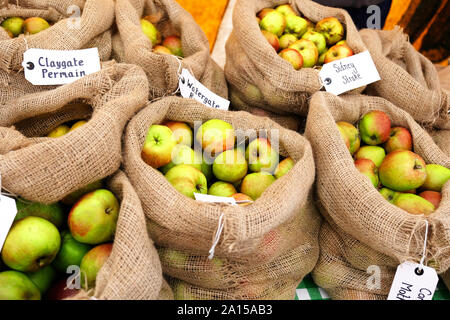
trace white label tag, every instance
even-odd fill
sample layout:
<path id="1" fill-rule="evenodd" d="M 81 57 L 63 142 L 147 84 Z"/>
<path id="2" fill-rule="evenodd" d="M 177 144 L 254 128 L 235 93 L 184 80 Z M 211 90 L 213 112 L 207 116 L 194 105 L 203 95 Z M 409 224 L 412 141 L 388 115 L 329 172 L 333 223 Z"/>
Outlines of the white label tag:
<path id="1" fill-rule="evenodd" d="M 388 300 L 432 300 L 439 279 L 435 269 L 415 263 L 410 262 L 406 262 L 399 265 L 396 272 L 388 297 Z M 422 269 L 422 273 L 418 272 Z"/>
<path id="2" fill-rule="evenodd" d="M 365 50 L 364 52 L 345 58 L 328 63 L 323 65 L 319 75 L 326 91 L 337 95 L 369 84 L 377 81 L 381 79 L 369 52 Z"/>
<path id="3" fill-rule="evenodd" d="M 17 208 L 15 199 L 0 195 L 0 251 L 1 251 L 12 224 L 16 216 L 17 212 Z"/>
<path id="4" fill-rule="evenodd" d="M 209 107 L 224 110 L 229 110 L 230 101 L 223 98 L 217 95 L 211 91 L 207 88 L 194 77 L 187 69 L 183 68 L 180 76 L 179 77 L 179 85 L 181 96 L 184 98 L 191 98 Z"/>
<path id="5" fill-rule="evenodd" d="M 194 193 L 195 199 L 199 201 L 207 202 L 212 203 L 227 203 L 232 205 L 236 205 L 236 200 L 232 197 L 225 197 L 209 195 L 206 194 Z"/>
<path id="6" fill-rule="evenodd" d="M 97 48 L 92 48 L 80 50 L 49 50 L 32 48 L 25 51 L 22 64 L 25 74 L 25 78 L 34 85 L 61 85 L 73 82 L 87 75 L 97 72 L 101 69 L 99 54 Z"/>

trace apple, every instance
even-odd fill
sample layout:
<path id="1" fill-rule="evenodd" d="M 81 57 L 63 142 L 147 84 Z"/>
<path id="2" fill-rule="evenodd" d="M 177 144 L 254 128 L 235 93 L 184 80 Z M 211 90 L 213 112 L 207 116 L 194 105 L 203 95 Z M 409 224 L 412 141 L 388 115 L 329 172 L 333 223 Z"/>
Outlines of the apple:
<path id="1" fill-rule="evenodd" d="M 237 193 L 237 192 L 233 184 L 227 182 L 221 181 L 217 181 L 211 185 L 208 191 L 208 194 L 211 195 L 225 197 L 231 197 L 235 194 Z"/>
<path id="2" fill-rule="evenodd" d="M 20 272 L 10 270 L 8 271 L 0 272 L 0 300 L 41 300 L 41 294 L 39 290 L 33 282 L 24 274 Z"/>
<path id="3" fill-rule="evenodd" d="M 56 270 L 62 273 L 66 273 L 68 267 L 74 265 L 79 266 L 83 257 L 93 246 L 76 241 L 73 237 L 70 232 L 64 230 L 61 234 L 61 247 L 59 251 L 52 264 Z"/>
<path id="4" fill-rule="evenodd" d="M 283 50 L 279 53 L 279 56 L 290 63 L 294 68 L 295 70 L 299 70 L 303 65 L 303 58 L 302 56 L 297 50 L 288 48 Z"/>
<path id="5" fill-rule="evenodd" d="M 214 161 L 212 168 L 214 176 L 218 179 L 227 182 L 233 183 L 239 181 L 244 178 L 247 173 L 247 168 L 248 170 L 245 154 L 236 149 L 230 149 L 232 150 L 227 150 L 222 153 L 218 155 Z"/>
<path id="6" fill-rule="evenodd" d="M 379 183 L 378 170 L 375 164 L 372 160 L 368 159 L 359 159 L 354 161 L 354 163 L 357 169 L 371 181 L 372 185 L 376 188 L 378 188 Z"/>
<path id="7" fill-rule="evenodd" d="M 295 15 L 289 15 L 285 17 L 286 21 L 286 25 L 285 32 L 288 33 L 293 34 L 298 38 L 302 37 L 303 34 L 307 32 L 308 28 L 308 22 L 303 18 L 299 16 Z"/>
<path id="8" fill-rule="evenodd" d="M 432 203 L 435 207 L 436 208 L 438 208 L 442 197 L 440 192 L 432 191 L 424 191 L 420 193 L 417 195 L 427 200 Z"/>
<path id="9" fill-rule="evenodd" d="M 35 272 L 27 274 L 28 278 L 32 281 L 39 290 L 41 293 L 41 295 L 43 295 L 48 291 L 52 284 L 55 280 L 57 276 L 57 274 L 53 267 L 50 265 L 48 265 Z"/>
<path id="10" fill-rule="evenodd" d="M 288 157 L 287 157 L 278 164 L 274 172 L 274 175 L 276 179 L 278 179 L 284 175 L 290 170 L 292 169 L 295 164 L 295 163 L 292 158 Z"/>
<path id="11" fill-rule="evenodd" d="M 98 273 L 110 255 L 113 247 L 113 243 L 106 243 L 97 246 L 91 249 L 83 258 L 80 265 L 81 281 L 82 285 L 86 289 L 95 287 L 96 278 Z M 85 287 L 87 283 L 87 288 Z"/>
<path id="12" fill-rule="evenodd" d="M 31 17 L 26 19 L 23 23 L 23 30 L 25 35 L 31 35 L 36 34 L 50 27 L 49 23 L 44 19 L 40 17 Z"/>
<path id="13" fill-rule="evenodd" d="M 385 151 L 382 147 L 376 146 L 362 146 L 355 154 L 355 160 L 362 159 L 369 159 L 373 161 L 377 168 L 378 167 L 379 167 L 383 161 L 386 155 Z"/>
<path id="14" fill-rule="evenodd" d="M 68 226 L 74 239 L 82 243 L 94 245 L 113 240 L 120 208 L 118 200 L 112 192 L 106 189 L 99 189 L 83 195 L 75 204 L 70 211 L 68 218 Z"/>
<path id="15" fill-rule="evenodd" d="M 393 204 L 394 203 L 394 199 L 398 192 L 395 191 L 387 188 L 382 188 L 379 192 L 387 201 Z"/>
<path id="16" fill-rule="evenodd" d="M 324 58 L 324 64 L 328 63 L 348 57 L 353 55 L 354 54 L 352 49 L 346 45 L 334 45 L 326 51 Z"/>
<path id="17" fill-rule="evenodd" d="M 173 133 L 169 127 L 161 125 L 151 125 L 146 136 L 144 144 L 142 150 L 141 155 L 144 162 L 145 162 L 154 168 L 158 168 L 163 166 L 171 162 L 172 158 L 172 151 L 177 143 L 176 139 L 173 137 Z"/>
<path id="18" fill-rule="evenodd" d="M 22 33 L 24 21 L 22 18 L 18 17 L 9 17 L 2 21 L 1 26 L 8 32 L 9 32 L 15 37 Z"/>
<path id="19" fill-rule="evenodd" d="M 302 56 L 303 58 L 303 67 L 307 68 L 308 67 L 313 67 L 316 63 L 318 59 L 318 50 L 314 43 L 312 41 L 304 39 L 300 39 L 293 43 L 289 48 L 297 50 Z"/>
<path id="20" fill-rule="evenodd" d="M 243 193 L 236 193 L 231 196 L 237 201 L 235 202 L 243 202 L 237 204 L 241 206 L 246 206 L 251 204 L 253 201 L 253 199 L 247 195 Z"/>
<path id="21" fill-rule="evenodd" d="M 14 38 L 14 37 L 13 33 L 9 30 L 6 30 L 6 29 L 2 27 L 3 30 L 7 33 L 10 38 Z"/>
<path id="22" fill-rule="evenodd" d="M 387 154 L 379 168 L 379 175 L 381 183 L 385 186 L 396 191 L 405 191 L 418 188 L 424 183 L 427 176 L 425 161 L 418 155 L 408 150 L 396 150 Z"/>
<path id="23" fill-rule="evenodd" d="M 190 255 L 185 252 L 165 247 L 158 250 L 161 262 L 165 265 L 183 269 L 188 267 L 189 265 L 189 256 Z"/>
<path id="24" fill-rule="evenodd" d="M 207 180 L 205 176 L 201 171 L 190 165 L 181 164 L 175 166 L 168 171 L 165 175 L 166 178 L 173 187 L 179 192 L 190 198 L 195 199 L 194 193 L 207 194 Z"/>
<path id="25" fill-rule="evenodd" d="M 338 45 L 347 45 L 347 41 L 345 39 L 343 40 L 339 41 L 335 44 Z"/>
<path id="26" fill-rule="evenodd" d="M 241 186 L 241 193 L 243 193 L 255 200 L 259 198 L 268 187 L 275 181 L 275 177 L 265 172 L 255 172 L 247 175 L 243 180 Z"/>
<path id="27" fill-rule="evenodd" d="M 327 51 L 327 47 L 325 37 L 323 34 L 313 30 L 310 30 L 303 34 L 302 39 L 304 39 L 312 41 L 316 46 L 318 50 L 319 55 Z"/>
<path id="28" fill-rule="evenodd" d="M 419 196 L 414 194 L 404 193 L 399 192 L 394 196 L 393 204 L 406 211 L 412 214 L 420 214 L 427 215 L 432 213 L 435 209 L 433 204 L 427 200 Z"/>
<path id="29" fill-rule="evenodd" d="M 267 13 L 261 20 L 259 25 L 260 25 L 261 30 L 265 30 L 274 34 L 278 37 L 279 37 L 284 33 L 286 26 L 286 20 L 285 16 L 278 12 L 274 10 Z"/>
<path id="30" fill-rule="evenodd" d="M 65 205 L 71 206 L 77 202 L 83 195 L 92 191 L 103 188 L 103 180 L 97 180 L 71 193 L 63 198 L 60 202 L 64 204 Z"/>
<path id="31" fill-rule="evenodd" d="M 27 272 L 34 272 L 51 263 L 60 249 L 60 235 L 58 230 L 51 222 L 39 217 L 29 216 L 18 221 L 13 224 L 6 238 L 1 254 L 4 263 L 10 268 L 18 271 Z"/>
<path id="32" fill-rule="evenodd" d="M 276 35 L 265 30 L 263 30 L 261 31 L 263 35 L 276 52 L 278 52 L 280 45 L 278 37 Z"/>
<path id="33" fill-rule="evenodd" d="M 316 64 L 318 66 L 322 66 L 324 64 L 326 53 L 328 51 L 323 52 L 325 53 L 320 54 L 318 60 Z"/>
<path id="34" fill-rule="evenodd" d="M 191 165 L 195 167 L 196 169 L 201 170 L 203 161 L 202 157 L 200 152 L 196 152 L 190 147 L 186 145 L 182 144 L 178 144 L 173 148 L 172 153 L 172 161 L 168 164 L 158 169 L 165 175 L 171 168 L 177 165 L 182 164 Z"/>
<path id="35" fill-rule="evenodd" d="M 193 132 L 191 128 L 188 124 L 184 122 L 174 121 L 165 121 L 160 125 L 162 125 L 166 126 L 170 128 L 172 132 L 177 144 L 183 144 L 188 146 L 191 147 L 193 142 Z"/>
<path id="36" fill-rule="evenodd" d="M 78 121 L 72 125 L 69 131 L 70 132 L 86 124 L 88 122 L 85 120 L 82 120 Z"/>
<path id="37" fill-rule="evenodd" d="M 176 36 L 167 36 L 162 43 L 162 45 L 170 50 L 172 54 L 177 55 L 175 56 L 183 57 L 182 43 L 180 37 Z"/>
<path id="38" fill-rule="evenodd" d="M 284 5 L 280 5 L 274 9 L 285 16 L 292 15 L 297 15 L 297 14 L 291 6 L 290 4 L 282 4 Z"/>
<path id="39" fill-rule="evenodd" d="M 198 155 L 202 157 L 201 171 L 205 176 L 208 182 L 212 181 L 214 179 L 214 175 L 212 169 L 212 165 L 211 161 L 206 159 L 201 153 L 200 151 L 197 151 L 195 152 L 200 154 Z"/>
<path id="40" fill-rule="evenodd" d="M 154 25 L 149 21 L 145 19 L 140 19 L 141 28 L 146 37 L 151 41 L 153 47 L 160 44 L 162 39 L 160 33 Z"/>
<path id="41" fill-rule="evenodd" d="M 388 153 L 395 150 L 412 150 L 412 137 L 408 129 L 401 127 L 393 127 L 390 131 L 390 135 L 389 139 L 385 142 L 383 146 L 385 149 L 387 153 Z"/>
<path id="42" fill-rule="evenodd" d="M 62 206 L 58 203 L 48 205 L 29 201 L 18 198 L 16 201 L 17 213 L 14 222 L 24 218 L 28 216 L 34 216 L 43 218 L 49 221 L 54 224 L 57 228 L 61 228 L 65 220 L 65 214 Z"/>
<path id="43" fill-rule="evenodd" d="M 232 125 L 222 120 L 218 119 L 210 119 L 202 124 L 198 129 L 195 136 L 197 141 L 201 146 L 204 151 L 204 156 L 206 156 L 205 153 L 209 156 L 215 157 L 218 154 L 226 150 L 234 148 L 235 138 L 235 134 L 234 129 Z"/>
<path id="44" fill-rule="evenodd" d="M 47 135 L 47 137 L 54 138 L 60 137 L 65 135 L 66 134 L 70 131 L 70 127 L 66 125 L 61 125 L 50 131 Z"/>
<path id="45" fill-rule="evenodd" d="M 329 17 L 318 21 L 315 28 L 317 32 L 324 34 L 326 41 L 328 47 L 342 40 L 344 36 L 344 27 L 337 18 L 333 17 Z"/>
<path id="46" fill-rule="evenodd" d="M 244 90 L 244 96 L 249 100 L 257 102 L 257 101 L 261 101 L 263 98 L 263 97 L 262 93 L 258 87 L 250 83 L 247 83 Z"/>
<path id="47" fill-rule="evenodd" d="M 426 177 L 425 181 L 421 187 L 423 189 L 427 190 L 440 192 L 445 184 L 450 178 L 450 169 L 440 165 L 436 164 L 427 164 L 426 167 Z"/>
<path id="48" fill-rule="evenodd" d="M 48 291 L 46 295 L 46 300 L 62 300 L 73 296 L 79 293 L 80 289 L 71 288 L 73 289 L 71 289 L 67 287 L 67 281 L 70 279 L 66 278 L 63 278 L 55 283 Z"/>
<path id="49" fill-rule="evenodd" d="M 250 142 L 246 149 L 245 156 L 249 166 L 249 170 L 253 172 L 259 172 L 263 171 L 272 174 L 275 170 L 278 165 L 279 161 L 279 155 L 277 151 L 273 149 L 269 140 L 265 138 L 257 138 Z"/>
<path id="50" fill-rule="evenodd" d="M 153 49 L 152 51 L 156 53 L 167 54 L 172 55 L 172 53 L 168 48 L 161 45 L 156 45 Z"/>
<path id="51" fill-rule="evenodd" d="M 350 123 L 348 122 L 343 121 L 339 121 L 335 123 L 337 125 L 341 135 L 346 142 L 348 139 L 348 148 L 351 154 L 353 155 L 360 147 L 360 137 L 358 129 Z"/>
<path id="52" fill-rule="evenodd" d="M 296 36 L 292 34 L 283 34 L 279 39 L 279 48 L 283 50 L 284 49 L 286 49 L 292 44 L 298 40 Z"/>
<path id="53" fill-rule="evenodd" d="M 390 138 L 391 121 L 389 117 L 385 112 L 379 110 L 375 110 L 367 113 L 360 119 L 359 124 L 359 128 L 362 141 L 369 145 L 377 145 L 385 142 Z"/>
<path id="54" fill-rule="evenodd" d="M 275 9 L 271 8 L 266 8 L 262 9 L 258 14 L 257 17 L 261 20 L 269 13 L 275 11 Z"/>

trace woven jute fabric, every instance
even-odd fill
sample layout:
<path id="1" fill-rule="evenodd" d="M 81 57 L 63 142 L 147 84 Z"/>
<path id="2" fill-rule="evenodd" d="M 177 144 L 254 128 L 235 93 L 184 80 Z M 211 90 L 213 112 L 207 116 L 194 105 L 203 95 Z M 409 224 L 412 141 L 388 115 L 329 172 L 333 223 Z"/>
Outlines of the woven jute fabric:
<path id="1" fill-rule="evenodd" d="M 384 30 L 362 29 L 360 34 L 369 51 L 380 75 L 381 80 L 368 85 L 366 93 L 371 95 L 383 97 L 398 107 L 408 112 L 418 122 L 427 126 L 436 126 L 443 129 L 450 129 L 450 118 L 448 113 L 450 106 L 450 92 L 441 87 L 437 70 L 431 61 L 418 52 L 408 40 L 408 37 L 401 28 L 397 27 L 389 31 Z"/>
<path id="2" fill-rule="evenodd" d="M 113 246 L 110 256 L 97 274 L 95 286 L 87 292 L 83 289 L 75 296 L 71 297 L 71 300 L 86 299 L 109 300 L 139 300 L 174 299 L 171 290 L 163 277 L 161 265 L 157 251 L 147 232 L 145 218 L 140 201 L 134 189 L 123 172 L 119 171 L 107 180 L 107 186 L 117 197 L 120 203 L 120 210 L 113 242 Z M 81 284 L 83 280 L 81 275 Z"/>
<path id="3" fill-rule="evenodd" d="M 149 79 L 150 99 L 172 94 L 177 90 L 181 68 L 186 68 L 204 85 L 213 92 L 225 98 L 229 95 L 223 71 L 211 58 L 208 40 L 201 29 L 190 14 L 186 11 L 174 0 L 117 0 L 115 12 L 117 26 L 120 38 L 114 36 L 113 47 L 114 57 L 122 62 L 135 64 L 141 66 L 147 74 Z M 152 52 L 152 43 L 141 30 L 140 19 L 150 14 L 158 21 L 155 25 L 163 37 L 178 35 L 181 39 L 184 58 L 180 59 L 173 55 L 160 54 Z"/>
<path id="4" fill-rule="evenodd" d="M 177 263 L 175 258 L 163 258 L 169 275 L 181 278 L 210 292 L 218 288 L 237 288 L 247 274 L 251 281 L 250 270 L 269 269 L 269 263 L 273 270 L 277 261 L 288 264 L 277 278 L 275 270 L 271 271 L 278 280 L 291 277 L 302 278 L 314 265 L 318 255 L 317 236 L 321 219 L 313 204 L 310 190 L 314 179 L 314 165 L 311 148 L 307 140 L 298 133 L 284 128 L 267 118 L 252 115 L 244 111 L 232 112 L 209 108 L 193 100 L 174 97 L 168 97 L 150 104 L 136 115 L 129 123 L 125 135 L 124 164 L 125 171 L 141 199 L 144 211 L 148 219 L 147 227 L 150 235 L 157 245 L 167 250 L 184 252 L 188 257 L 189 263 L 183 265 L 183 260 Z M 151 125 L 160 123 L 164 120 L 183 121 L 194 127 L 194 121 L 203 122 L 210 119 L 219 119 L 229 122 L 237 131 L 262 130 L 267 132 L 269 139 L 279 137 L 279 151 L 282 156 L 290 156 L 295 162 L 294 166 L 286 175 L 275 181 L 253 204 L 246 206 L 229 206 L 200 202 L 184 196 L 174 189 L 162 174 L 145 163 L 141 157 L 141 150 L 148 130 Z M 215 257 L 224 263 L 216 275 L 217 279 L 211 279 L 213 272 L 207 269 L 211 264 L 207 259 L 218 226 L 219 218 L 223 214 L 224 227 L 220 239 L 215 249 Z M 288 255 L 283 261 L 282 255 L 297 248 L 297 254 Z M 263 280 L 253 271 L 254 283 Z M 229 268 L 239 270 L 238 274 L 226 272 Z M 170 254 L 165 256 L 172 257 L 178 254 Z M 289 276 L 283 273 L 290 271 Z"/>
<path id="5" fill-rule="evenodd" d="M 388 113 L 393 126 L 401 126 L 409 129 L 413 138 L 413 150 L 428 163 L 440 164 L 450 169 L 450 158 L 433 141 L 429 134 L 407 113 L 382 98 L 359 95 L 352 95 L 339 97 L 321 91 L 312 97 L 306 127 L 305 135 L 312 144 L 316 166 L 316 182 L 317 198 L 323 214 L 330 217 L 342 230 L 361 242 L 401 263 L 407 260 L 418 262 L 422 256 L 426 224 L 427 220 L 429 225 L 425 262 L 440 272 L 444 272 L 450 265 L 450 213 L 450 182 L 443 186 L 442 193 L 442 200 L 439 207 L 429 216 L 413 215 L 406 212 L 385 200 L 367 178 L 359 173 L 335 123 L 340 120 L 356 124 L 365 113 L 372 110 L 380 110 Z"/>
<path id="6" fill-rule="evenodd" d="M 44 18 L 50 23 L 51 27 L 36 34 L 28 36 L 21 35 L 14 39 L 9 38 L 4 30 L 0 30 L 0 69 L 4 71 L 18 71 L 22 69 L 23 53 L 29 48 L 61 50 L 74 50 L 94 47 L 98 47 L 101 60 L 109 60 L 111 53 L 111 33 L 110 29 L 114 20 L 114 0 L 49 0 L 45 1 L 37 0 L 20 0 L 11 2 L 4 8 L 0 9 L 0 18 L 17 17 L 26 18 L 36 16 Z"/>
<path id="7" fill-rule="evenodd" d="M 289 2 L 296 11 L 315 23 L 327 17 L 336 17 L 345 26 L 347 43 L 356 54 L 366 50 L 366 49 L 350 16 L 345 10 L 336 8 L 326 7 L 309 0 L 265 0 L 249 1 L 241 0 L 236 3 L 233 14 L 233 30 L 226 44 L 226 54 L 225 75 L 228 82 L 237 89 L 239 98 L 250 106 L 259 107 L 280 114 L 294 113 L 306 116 L 308 108 L 308 98 L 315 92 L 319 91 L 322 87 L 319 76 L 319 70 L 315 68 L 304 68 L 296 71 L 288 62 L 279 57 L 264 37 L 256 21 L 256 15 L 262 8 L 272 7 Z M 355 92 L 360 92 L 365 88 L 361 88 Z"/>
<path id="8" fill-rule="evenodd" d="M 112 174 L 119 168 L 121 161 L 121 138 L 126 122 L 147 102 L 148 88 L 145 74 L 139 66 L 112 63 L 109 67 L 69 84 L 51 90 L 25 95 L 0 106 L 1 145 L 0 170 L 2 177 L 2 186 L 10 192 L 32 201 L 51 203 L 88 184 Z M 64 122 L 79 119 L 89 120 L 85 125 L 59 138 L 46 138 L 49 132 Z"/>

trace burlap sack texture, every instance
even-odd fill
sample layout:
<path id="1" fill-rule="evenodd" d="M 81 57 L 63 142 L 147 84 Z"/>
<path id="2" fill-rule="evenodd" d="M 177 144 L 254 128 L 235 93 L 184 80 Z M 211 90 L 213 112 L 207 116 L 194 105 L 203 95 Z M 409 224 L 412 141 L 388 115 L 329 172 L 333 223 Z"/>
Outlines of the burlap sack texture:
<path id="1" fill-rule="evenodd" d="M 92 182 L 110 175 L 119 168 L 121 161 L 121 137 L 126 123 L 138 109 L 144 106 L 148 95 L 148 88 L 145 73 L 137 66 L 122 64 L 112 64 L 111 66 L 74 82 L 52 90 L 31 94 L 15 99 L 0 107 L 1 142 L 0 171 L 2 175 L 2 186 L 10 192 L 32 201 L 51 203 L 76 190 Z M 87 124 L 59 138 L 42 137 L 59 125 L 67 121 L 77 119 L 88 119 Z"/>
<path id="2" fill-rule="evenodd" d="M 316 242 L 320 220 L 311 200 L 310 190 L 314 177 L 314 165 L 312 159 L 312 152 L 306 139 L 294 132 L 283 128 L 267 118 L 254 116 L 242 111 L 236 112 L 222 111 L 206 107 L 194 100 L 172 97 L 168 97 L 150 104 L 133 118 L 127 127 L 125 138 L 124 167 L 127 175 L 140 196 L 145 213 L 148 219 L 149 234 L 158 246 L 187 253 L 190 257 L 189 264 L 182 268 L 171 258 L 161 258 L 171 267 L 169 273 L 192 281 L 197 276 L 204 290 L 208 290 L 205 285 L 212 287 L 235 287 L 244 277 L 246 269 L 274 261 L 288 251 L 297 248 L 302 251 L 302 256 L 292 268 L 312 268 L 318 255 Z M 160 172 L 147 165 L 141 158 L 141 150 L 148 128 L 153 124 L 161 123 L 165 119 L 187 122 L 192 125 L 194 121 L 205 121 L 212 118 L 221 119 L 232 124 L 235 129 L 245 130 L 276 129 L 279 135 L 280 154 L 293 158 L 296 164 L 287 174 L 272 184 L 259 199 L 249 206 L 224 206 L 200 202 L 186 197 L 177 192 Z M 224 213 L 224 227 L 221 238 L 215 250 L 215 257 L 226 260 L 221 270 L 235 268 L 240 263 L 241 274 L 230 276 L 231 272 L 222 274 L 219 280 L 207 280 L 211 273 L 201 261 L 205 261 L 218 225 L 218 218 Z M 297 271 L 298 283 L 308 270 Z"/>
<path id="3" fill-rule="evenodd" d="M 86 291 L 82 289 L 77 295 L 73 296 L 68 300 L 84 300 L 88 299 L 105 300 L 138 300 L 173 299 L 173 294 L 167 283 L 163 278 L 161 266 L 157 251 L 147 233 L 145 218 L 139 198 L 123 172 L 119 171 L 107 180 L 107 186 L 117 197 L 120 203 L 120 211 L 111 254 L 97 275 L 95 288 Z"/>
<path id="4" fill-rule="evenodd" d="M 425 219 L 430 224 L 425 263 L 441 273 L 448 269 L 450 262 L 450 236 L 448 227 L 450 222 L 450 183 L 446 184 L 442 191 L 442 201 L 439 207 L 429 216 L 412 215 L 389 203 L 356 168 L 353 160 L 345 145 L 335 124 L 336 121 L 346 121 L 356 124 L 362 115 L 371 110 L 382 110 L 390 116 L 393 125 L 402 126 L 409 129 L 413 137 L 414 152 L 422 156 L 426 163 L 433 163 L 450 167 L 450 157 L 435 145 L 431 137 L 414 121 L 410 115 L 382 98 L 356 95 L 338 97 L 321 91 L 312 97 L 307 122 L 305 135 L 309 140 L 313 148 L 317 173 L 316 184 L 317 198 L 322 214 L 332 220 L 346 233 L 375 250 L 394 259 L 399 263 L 406 261 L 418 262 L 422 256 L 426 224 Z"/>
<path id="5" fill-rule="evenodd" d="M 360 35 L 370 52 L 382 80 L 368 85 L 366 93 L 371 95 L 383 97 L 398 107 L 406 111 L 417 121 L 423 125 L 450 130 L 450 92 L 442 88 L 439 79 L 438 73 L 432 62 L 417 51 L 408 40 L 407 35 L 403 33 L 402 29 L 398 27 L 391 31 L 366 29 L 360 30 Z"/>
<path id="6" fill-rule="evenodd" d="M 324 18 L 333 16 L 340 20 L 346 30 L 347 43 L 356 54 L 366 50 L 366 49 L 350 16 L 345 10 L 323 6 L 309 0 L 259 0 L 255 1 L 238 1 L 233 12 L 233 30 L 226 44 L 226 50 L 227 58 L 224 70 L 226 78 L 230 85 L 230 91 L 236 91 L 235 95 L 248 105 L 254 107 L 258 107 L 279 114 L 288 115 L 293 113 L 306 116 L 308 108 L 308 99 L 311 94 L 320 90 L 322 86 L 319 79 L 319 70 L 312 68 L 304 68 L 297 71 L 286 61 L 279 57 L 264 37 L 261 32 L 255 18 L 257 13 L 262 9 L 268 7 L 274 7 L 281 4 L 290 3 L 294 10 L 302 14 L 315 23 Z M 359 88 L 356 92 L 360 92 L 365 88 Z"/>
<path id="7" fill-rule="evenodd" d="M 135 64 L 141 66 L 147 74 L 149 79 L 150 99 L 173 94 L 178 88 L 178 75 L 183 67 L 188 69 L 195 77 L 199 81 L 213 92 L 225 98 L 228 96 L 228 90 L 223 71 L 218 66 L 211 58 L 208 40 L 191 15 L 186 11 L 174 0 L 117 0 L 115 10 L 117 27 L 119 32 L 119 37 L 115 34 L 113 44 L 113 52 L 114 58 L 121 62 Z M 180 59 L 172 55 L 159 54 L 152 52 L 152 45 L 148 38 L 143 34 L 140 23 L 140 19 L 148 14 L 160 18 L 156 26 L 163 36 L 177 35 L 181 37 L 184 58 Z"/>

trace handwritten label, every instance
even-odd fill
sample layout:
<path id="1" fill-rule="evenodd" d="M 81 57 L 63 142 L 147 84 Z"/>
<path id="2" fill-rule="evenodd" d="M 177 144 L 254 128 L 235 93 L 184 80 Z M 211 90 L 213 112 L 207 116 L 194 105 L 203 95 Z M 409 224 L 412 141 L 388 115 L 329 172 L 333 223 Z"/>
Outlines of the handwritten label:
<path id="1" fill-rule="evenodd" d="M 374 63 L 368 51 L 364 51 L 364 52 L 345 58 L 328 63 L 323 65 L 319 75 L 326 91 L 337 95 L 369 84 L 377 81 L 381 79 Z"/>
<path id="2" fill-rule="evenodd" d="M 17 208 L 15 199 L 4 196 L 0 194 L 0 251 L 1 251 L 4 243 L 17 213 Z"/>
<path id="3" fill-rule="evenodd" d="M 61 85 L 73 82 L 85 76 L 96 72 L 101 69 L 99 54 L 97 48 L 93 48 L 80 50 L 49 50 L 32 48 L 25 51 L 24 53 L 22 66 L 24 66 L 25 78 L 34 85 Z"/>
<path id="4" fill-rule="evenodd" d="M 435 290 L 439 280 L 438 276 L 435 270 L 432 268 L 415 263 L 410 262 L 406 262 L 399 265 L 396 272 L 388 297 L 388 300 L 432 300 Z"/>
<path id="5" fill-rule="evenodd" d="M 236 200 L 232 197 L 225 197 L 209 195 L 206 194 L 194 193 L 195 199 L 199 201 L 207 202 L 212 203 L 225 203 L 233 205 L 236 205 Z"/>
<path id="6" fill-rule="evenodd" d="M 181 75 L 179 77 L 179 85 L 181 96 L 185 98 L 191 98 L 209 107 L 217 109 L 225 110 L 229 110 L 230 101 L 223 98 L 217 95 L 211 91 L 207 88 L 201 83 L 186 69 L 182 69 Z"/>

